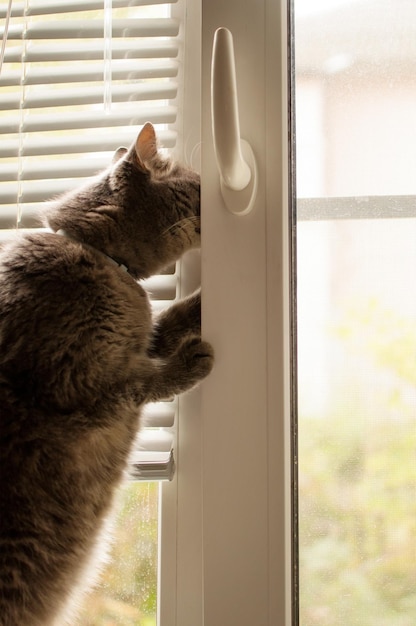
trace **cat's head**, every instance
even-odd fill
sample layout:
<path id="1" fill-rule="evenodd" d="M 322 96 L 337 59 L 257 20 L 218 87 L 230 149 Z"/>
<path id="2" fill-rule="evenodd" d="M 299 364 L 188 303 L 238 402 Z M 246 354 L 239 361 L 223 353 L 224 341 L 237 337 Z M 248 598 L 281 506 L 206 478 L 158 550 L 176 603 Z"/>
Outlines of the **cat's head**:
<path id="1" fill-rule="evenodd" d="M 142 129 L 136 140 L 129 149 L 120 148 L 116 151 L 111 166 L 98 176 L 81 188 L 64 195 L 45 214 L 47 224 L 55 231 L 62 229 L 75 239 L 93 246 L 127 266 L 134 277 L 143 278 L 152 275 L 179 258 L 185 251 L 200 246 L 200 179 L 197 173 L 162 156 L 157 148 L 157 140 L 153 126 L 148 122 Z"/>

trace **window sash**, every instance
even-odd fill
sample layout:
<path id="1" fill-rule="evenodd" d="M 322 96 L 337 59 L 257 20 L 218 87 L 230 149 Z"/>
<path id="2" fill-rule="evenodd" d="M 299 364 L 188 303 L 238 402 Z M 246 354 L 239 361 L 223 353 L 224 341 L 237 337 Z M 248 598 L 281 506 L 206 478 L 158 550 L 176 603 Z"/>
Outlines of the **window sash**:
<path id="1" fill-rule="evenodd" d="M 259 623 L 270 625 L 292 623 L 291 581 L 291 479 L 290 372 L 289 267 L 290 263 L 288 190 L 287 49 L 287 2 L 272 0 L 226 0 L 202 0 L 201 128 L 202 304 L 202 335 L 214 345 L 216 360 L 213 371 L 203 383 L 198 394 L 188 394 L 181 400 L 178 471 L 174 481 L 162 485 L 162 552 L 177 555 L 173 564 L 163 559 L 160 623 L 164 626 L 182 626 Z M 214 29 L 225 25 L 233 32 L 236 51 L 237 87 L 241 104 L 240 125 L 242 136 L 250 142 L 256 155 L 259 174 L 259 194 L 252 213 L 238 217 L 226 212 L 220 191 L 219 177 L 212 145 L 210 106 L 210 70 Z M 191 410 L 200 403 L 200 417 Z M 183 411 L 183 401 L 190 403 L 189 411 Z"/>
<path id="2" fill-rule="evenodd" d="M 414 218 L 416 214 L 416 196 L 404 195 L 395 195 L 393 196 L 367 196 L 345 197 L 301 198 L 297 198 L 297 220 L 304 221 L 336 220 L 345 219 L 378 219 L 401 218 Z"/>

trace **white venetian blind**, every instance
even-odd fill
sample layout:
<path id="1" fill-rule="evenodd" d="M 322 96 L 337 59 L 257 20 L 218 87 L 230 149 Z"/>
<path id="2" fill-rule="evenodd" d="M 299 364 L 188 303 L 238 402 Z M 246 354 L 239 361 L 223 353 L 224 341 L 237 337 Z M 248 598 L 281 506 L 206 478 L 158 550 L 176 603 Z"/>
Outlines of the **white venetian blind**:
<path id="1" fill-rule="evenodd" d="M 171 16 L 171 2 L 152 0 L 0 0 L 0 31 L 3 42 L 4 56 L 0 74 L 0 239 L 11 236 L 14 228 L 39 228 L 37 216 L 39 204 L 64 191 L 77 186 L 108 164 L 115 149 L 121 145 L 128 146 L 135 138 L 141 125 L 148 121 L 154 123 L 164 148 L 174 148 L 176 143 L 175 123 L 177 119 L 180 21 Z M 143 479 L 170 478 L 173 472 L 172 437 L 170 430 L 175 418 L 175 403 L 165 403 L 146 407 L 146 425 L 133 460 L 136 476 Z M 174 267 L 169 273 L 149 279 L 148 286 L 158 308 L 176 297 L 176 275 Z"/>

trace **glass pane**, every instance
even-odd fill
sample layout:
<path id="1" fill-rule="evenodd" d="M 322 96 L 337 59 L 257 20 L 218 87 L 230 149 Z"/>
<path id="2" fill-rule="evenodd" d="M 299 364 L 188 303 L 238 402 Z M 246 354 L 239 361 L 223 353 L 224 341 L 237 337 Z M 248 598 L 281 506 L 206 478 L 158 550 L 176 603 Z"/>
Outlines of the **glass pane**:
<path id="1" fill-rule="evenodd" d="M 298 224 L 298 251 L 299 501 L 300 598 L 301 626 L 414 626 L 416 613 L 416 294 L 413 286 L 413 276 L 416 263 L 416 220 L 349 220 L 334 222 L 305 222 Z"/>
<path id="2" fill-rule="evenodd" d="M 101 577 L 100 582 L 95 591 L 86 598 L 83 611 L 77 623 L 81 626 L 156 626 L 157 596 L 158 530 L 158 514 L 159 484 L 155 482 L 148 483 L 136 482 L 129 482 L 121 490 L 117 515 L 112 533 L 114 538 L 111 558 Z"/>
<path id="3" fill-rule="evenodd" d="M 416 3 L 411 0 L 295 0 L 297 145 L 298 173 L 298 195 L 302 197 L 415 194 L 416 144 L 415 71 L 416 49 Z"/>
<path id="4" fill-rule="evenodd" d="M 297 226 L 298 389 L 299 459 L 299 569 L 301 626 L 414 626 L 416 611 L 416 291 L 413 280 L 416 263 L 416 198 L 415 194 L 416 134 L 414 78 L 409 71 L 416 58 L 416 3 L 403 0 L 318 0 L 295 0 L 296 34 L 296 180 L 300 220 Z M 314 216 L 307 215 L 299 198 L 324 198 L 326 202 L 313 202 Z M 400 199 L 391 196 L 409 196 L 405 218 L 396 219 Z M 357 219 L 345 219 L 349 212 Z"/>

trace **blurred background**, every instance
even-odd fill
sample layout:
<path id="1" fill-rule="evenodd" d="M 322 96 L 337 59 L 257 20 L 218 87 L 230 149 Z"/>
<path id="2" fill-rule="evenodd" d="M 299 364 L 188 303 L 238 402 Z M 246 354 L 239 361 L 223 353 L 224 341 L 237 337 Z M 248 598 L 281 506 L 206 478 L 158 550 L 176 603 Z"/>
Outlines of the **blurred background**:
<path id="1" fill-rule="evenodd" d="M 413 282 L 416 263 L 416 4 L 411 0 L 295 0 L 296 172 L 297 177 L 299 490 L 300 623 L 304 626 L 413 626 L 416 613 L 416 290 Z"/>

